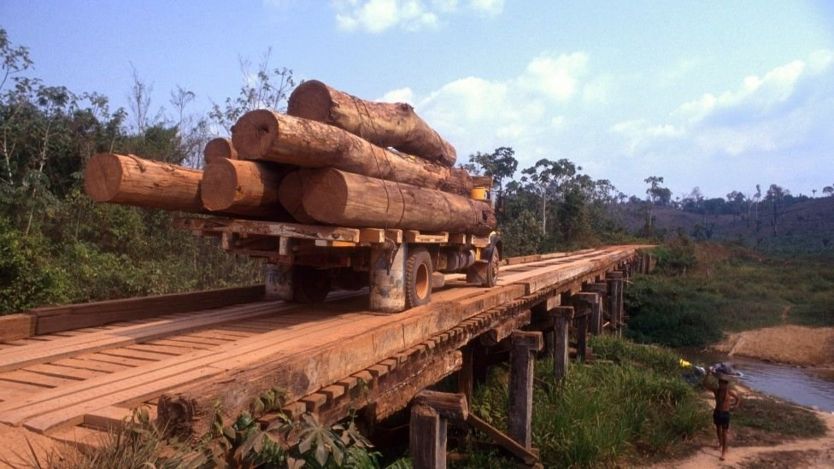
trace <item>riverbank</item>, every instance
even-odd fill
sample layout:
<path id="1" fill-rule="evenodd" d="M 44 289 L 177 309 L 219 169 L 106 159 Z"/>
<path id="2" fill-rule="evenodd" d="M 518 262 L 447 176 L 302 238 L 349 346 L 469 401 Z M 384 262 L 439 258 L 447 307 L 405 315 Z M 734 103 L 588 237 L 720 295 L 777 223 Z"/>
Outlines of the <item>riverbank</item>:
<path id="1" fill-rule="evenodd" d="M 731 333 L 720 342 L 711 346 L 713 350 L 725 353 L 731 356 L 735 355 L 768 361 L 806 367 L 834 368 L 834 327 L 819 327 L 815 328 L 791 325 L 778 326 Z"/>

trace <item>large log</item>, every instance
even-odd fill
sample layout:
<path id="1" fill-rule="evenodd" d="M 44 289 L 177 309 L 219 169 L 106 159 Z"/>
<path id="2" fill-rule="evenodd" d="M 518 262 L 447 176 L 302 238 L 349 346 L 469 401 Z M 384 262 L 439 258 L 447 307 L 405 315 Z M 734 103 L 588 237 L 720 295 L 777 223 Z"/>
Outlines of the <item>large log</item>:
<path id="1" fill-rule="evenodd" d="M 287 169 L 263 162 L 219 158 L 214 160 L 206 166 L 201 183 L 201 197 L 203 206 L 208 210 L 240 214 L 278 221 L 289 221 L 291 218 L 279 201 L 278 193 L 282 178 L 288 171 Z"/>
<path id="2" fill-rule="evenodd" d="M 456 150 L 414 112 L 413 107 L 405 103 L 390 103 L 366 101 L 335 89 L 317 80 L 311 80 L 303 83 L 294 90 L 289 99 L 287 114 L 309 119 L 339 127 L 382 147 L 393 147 L 400 151 L 427 159 L 448 166 L 453 166 L 456 160 Z"/>
<path id="3" fill-rule="evenodd" d="M 224 159 L 238 159 L 238 154 L 231 141 L 226 138 L 216 138 L 209 141 L 204 148 L 203 154 L 205 163 L 209 164 L 217 160 Z"/>
<path id="4" fill-rule="evenodd" d="M 232 141 L 242 158 L 266 160 L 309 168 L 332 167 L 359 174 L 469 196 L 472 188 L 472 179 L 465 170 L 438 165 L 420 158 L 382 148 L 342 129 L 315 121 L 281 114 L 267 110 L 256 110 L 244 114 L 232 128 Z"/>
<path id="5" fill-rule="evenodd" d="M 95 201 L 200 213 L 204 211 L 199 192 L 199 186 L 202 175 L 202 171 L 156 161 L 148 160 L 132 155 L 124 155 L 109 153 L 101 153 L 94 156 L 88 161 L 84 176 L 85 192 Z"/>
<path id="6" fill-rule="evenodd" d="M 413 229 L 427 231 L 465 232 L 481 235 L 487 234 L 495 228 L 496 220 L 492 207 L 487 203 L 448 193 L 346 172 L 331 168 L 316 170 L 302 170 L 303 205 L 306 213 L 320 222 L 344 226 Z"/>
<path id="7" fill-rule="evenodd" d="M 304 209 L 302 201 L 303 196 L 302 189 L 302 182 L 299 171 L 292 171 L 283 178 L 278 192 L 278 196 L 281 204 L 289 213 L 292 217 L 300 223 L 309 224 L 316 223 L 316 220 L 309 215 Z"/>

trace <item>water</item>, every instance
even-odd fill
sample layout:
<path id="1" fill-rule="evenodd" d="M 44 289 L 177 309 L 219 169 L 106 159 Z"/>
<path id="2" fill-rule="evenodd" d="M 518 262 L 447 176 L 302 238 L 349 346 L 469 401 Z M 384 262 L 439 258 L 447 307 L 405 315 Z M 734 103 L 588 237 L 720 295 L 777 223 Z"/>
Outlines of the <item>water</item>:
<path id="1" fill-rule="evenodd" d="M 709 365 L 722 361 L 729 362 L 745 375 L 740 379 L 742 384 L 754 390 L 805 406 L 811 407 L 830 412 L 834 412 L 834 373 L 767 362 L 741 357 L 729 357 L 723 354 L 711 352 L 688 352 L 684 354 L 695 363 L 701 365 Z"/>

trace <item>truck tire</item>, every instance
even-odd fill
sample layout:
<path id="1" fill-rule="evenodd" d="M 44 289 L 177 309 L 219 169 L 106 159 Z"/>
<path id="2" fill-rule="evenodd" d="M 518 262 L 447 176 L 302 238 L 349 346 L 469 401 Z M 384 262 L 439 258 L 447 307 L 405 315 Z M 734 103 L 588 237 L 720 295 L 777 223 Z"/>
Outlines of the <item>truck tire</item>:
<path id="1" fill-rule="evenodd" d="M 407 308 L 428 304 L 431 299 L 433 265 L 428 251 L 423 247 L 416 247 L 409 251 L 406 263 L 404 275 Z"/>
<path id="2" fill-rule="evenodd" d="M 310 304 L 323 302 L 331 288 L 331 280 L 329 274 L 326 270 L 320 270 L 306 266 L 295 266 L 293 274 L 293 300 L 298 303 Z"/>
<path id="3" fill-rule="evenodd" d="M 482 286 L 487 287 L 493 287 L 497 284 L 500 259 L 499 250 L 496 248 L 492 248 L 492 253 L 488 262 L 485 281 Z"/>

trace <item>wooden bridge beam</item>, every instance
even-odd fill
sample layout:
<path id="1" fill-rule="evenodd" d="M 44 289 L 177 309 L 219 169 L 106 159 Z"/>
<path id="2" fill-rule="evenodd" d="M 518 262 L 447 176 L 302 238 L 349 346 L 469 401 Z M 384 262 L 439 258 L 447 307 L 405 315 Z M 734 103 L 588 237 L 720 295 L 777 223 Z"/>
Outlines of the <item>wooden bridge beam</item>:
<path id="1" fill-rule="evenodd" d="M 468 419 L 468 407 L 466 398 L 461 394 L 446 393 L 431 391 L 423 391 L 415 396 L 411 410 L 411 415 L 409 429 L 409 447 L 414 469 L 445 469 L 446 463 L 447 424 L 449 421 L 462 423 Z"/>
<path id="2" fill-rule="evenodd" d="M 534 354 L 543 348 L 543 338 L 541 332 L 514 331 L 511 337 L 512 342 L 510 356 L 510 375 L 509 394 L 508 427 L 509 434 L 513 439 L 526 448 L 532 448 L 532 431 L 531 427 L 532 419 L 534 372 Z"/>

